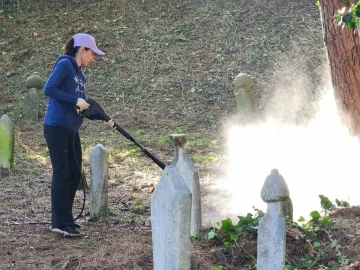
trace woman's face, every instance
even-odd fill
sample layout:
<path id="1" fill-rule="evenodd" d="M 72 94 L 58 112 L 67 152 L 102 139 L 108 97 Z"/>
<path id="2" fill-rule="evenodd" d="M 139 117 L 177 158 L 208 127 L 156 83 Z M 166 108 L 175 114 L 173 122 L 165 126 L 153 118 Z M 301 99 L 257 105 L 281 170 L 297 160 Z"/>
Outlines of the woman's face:
<path id="1" fill-rule="evenodd" d="M 86 49 L 82 47 L 81 50 L 80 58 L 81 66 L 86 66 L 88 65 L 94 60 L 95 54 L 91 49 L 86 50 Z"/>

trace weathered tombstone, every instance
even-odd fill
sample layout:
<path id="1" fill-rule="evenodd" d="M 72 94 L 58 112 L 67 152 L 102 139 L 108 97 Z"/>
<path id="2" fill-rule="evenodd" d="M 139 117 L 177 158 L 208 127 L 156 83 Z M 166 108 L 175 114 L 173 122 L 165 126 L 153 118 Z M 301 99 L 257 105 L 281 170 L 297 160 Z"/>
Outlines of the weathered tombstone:
<path id="1" fill-rule="evenodd" d="M 38 91 L 42 89 L 44 85 L 44 81 L 42 80 L 40 76 L 35 73 L 26 79 L 25 85 L 28 90 L 27 94 L 25 95 L 23 109 L 23 119 L 25 120 L 32 121 L 34 122 L 38 120 L 38 112 L 39 102 Z"/>
<path id="2" fill-rule="evenodd" d="M 290 196 L 283 202 L 283 208 L 284 216 L 288 218 L 288 220 L 292 222 L 293 220 L 293 204 L 291 199 Z"/>
<path id="3" fill-rule="evenodd" d="M 104 146 L 98 143 L 90 152 L 90 172 L 91 176 L 90 185 L 91 189 L 90 194 L 90 215 L 95 216 L 100 216 L 106 214 L 108 207 L 108 153 Z"/>
<path id="4" fill-rule="evenodd" d="M 190 236 L 198 236 L 202 225 L 201 212 L 200 184 L 198 172 L 195 168 L 193 163 L 191 159 L 184 149 L 186 142 L 186 134 L 171 134 L 175 148 L 175 152 L 173 160 L 173 164 L 177 167 L 192 195 L 191 219 L 191 223 Z"/>
<path id="5" fill-rule="evenodd" d="M 177 163 L 178 157 L 179 149 L 185 146 L 187 139 L 185 134 L 173 134 L 169 136 L 173 139 L 172 140 L 175 148 L 175 151 L 172 162 L 170 163 L 175 164 Z"/>
<path id="6" fill-rule="evenodd" d="M 191 210 L 191 193 L 175 165 L 168 165 L 165 169 L 159 182 L 151 198 L 151 222 L 152 232 L 153 250 L 154 270 L 190 270 L 190 232 Z"/>
<path id="7" fill-rule="evenodd" d="M 39 101 L 37 91 L 38 90 L 34 88 L 30 88 L 24 98 L 23 111 L 23 119 L 26 120 L 30 121 L 35 122 L 38 120 L 38 105 Z"/>
<path id="8" fill-rule="evenodd" d="M 286 219 L 284 218 L 283 207 L 283 203 L 289 196 L 289 191 L 286 183 L 283 177 L 279 173 L 277 169 L 273 169 L 265 181 L 261 193 L 261 199 L 267 203 L 267 211 L 264 217 L 260 219 L 258 228 L 257 255 L 257 270 L 283 270 L 285 265 L 286 234 Z"/>
<path id="9" fill-rule="evenodd" d="M 44 81 L 36 72 L 29 76 L 25 82 L 25 86 L 28 90 L 29 89 L 33 88 L 41 90 L 44 86 Z"/>
<path id="10" fill-rule="evenodd" d="M 10 118 L 5 114 L 0 118 L 0 168 L 13 168 L 14 164 L 14 154 L 15 138 L 14 127 L 12 122 Z"/>
<path id="11" fill-rule="evenodd" d="M 239 73 L 234 79 L 234 84 L 236 89 L 235 92 L 235 98 L 236 102 L 237 110 L 240 115 L 245 117 L 255 115 L 258 110 L 258 107 L 254 91 L 250 90 L 253 82 L 253 77 L 245 73 Z"/>

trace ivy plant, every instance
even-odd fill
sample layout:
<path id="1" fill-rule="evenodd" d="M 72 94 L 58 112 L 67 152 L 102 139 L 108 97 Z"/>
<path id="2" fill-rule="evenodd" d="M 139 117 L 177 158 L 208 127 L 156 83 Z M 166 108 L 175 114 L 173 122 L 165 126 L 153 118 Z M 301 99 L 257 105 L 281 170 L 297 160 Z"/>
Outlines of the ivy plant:
<path id="1" fill-rule="evenodd" d="M 345 7 L 338 11 L 335 17 L 336 20 L 339 25 L 347 26 L 349 29 L 354 30 L 360 27 L 360 1 L 355 4 L 351 5 L 349 8 Z"/>

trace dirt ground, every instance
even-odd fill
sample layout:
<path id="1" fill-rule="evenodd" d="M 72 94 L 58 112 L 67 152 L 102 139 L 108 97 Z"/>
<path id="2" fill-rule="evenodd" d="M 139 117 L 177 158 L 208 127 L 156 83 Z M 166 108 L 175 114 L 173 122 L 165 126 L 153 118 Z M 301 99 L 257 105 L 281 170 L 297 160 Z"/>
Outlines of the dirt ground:
<path id="1" fill-rule="evenodd" d="M 22 112 L 26 80 L 34 71 L 46 80 L 66 38 L 77 32 L 88 32 L 97 38 L 99 47 L 107 54 L 85 70 L 89 95 L 103 105 L 113 118 L 151 152 L 168 165 L 175 151 L 168 134 L 185 133 L 188 139 L 186 149 L 193 159 L 200 175 L 205 236 L 210 229 L 208 224 L 225 213 L 227 205 L 222 205 L 218 199 L 229 195 L 213 184 L 226 174 L 224 165 L 229 161 L 225 131 L 229 124 L 237 121 L 233 80 L 238 73 L 245 72 L 255 77 L 254 87 L 261 112 L 266 114 L 266 108 L 274 105 L 267 103 L 277 85 L 291 83 L 296 75 L 289 66 L 298 68 L 309 77 L 303 90 L 312 95 L 313 99 L 296 110 L 287 110 L 292 104 L 284 102 L 284 111 L 292 111 L 286 115 L 280 114 L 274 116 L 290 123 L 301 124 L 309 119 L 316 108 L 318 97 L 316 86 L 322 82 L 322 65 L 326 58 L 322 37 L 319 11 L 312 1 L 298 0 L 246 1 L 199 0 L 193 1 L 131 1 L 119 0 L 24 1 L 0 0 L 0 115 L 6 114 L 13 120 L 15 127 L 15 168 L 0 172 L 0 269 L 152 269 L 152 255 L 150 219 L 150 198 L 163 171 L 142 154 L 119 133 L 107 131 L 101 123 L 86 121 L 80 131 L 82 141 L 86 176 L 89 181 L 89 152 L 99 142 L 109 150 L 109 214 L 100 218 L 90 218 L 88 211 L 89 190 L 83 215 L 77 220 L 82 226 L 83 236 L 75 240 L 54 235 L 49 229 L 50 189 L 51 166 L 42 132 L 42 120 L 46 106 L 46 99 L 40 91 L 39 122 L 33 123 L 24 122 Z M 217 264 L 227 269 L 252 269 L 248 266 L 256 257 L 256 241 L 243 238 L 248 256 L 243 258 L 244 248 L 225 249 L 219 241 L 193 241 L 192 246 L 192 269 L 209 269 Z M 319 262 L 333 270 L 331 263 L 341 254 L 353 258 L 360 254 L 359 208 L 354 207 L 339 210 L 333 216 L 349 227 L 335 226 L 331 231 L 331 237 L 325 233 L 318 235 L 321 246 L 332 246 L 336 238 L 339 249 L 329 249 Z M 308 255 L 288 231 L 287 264 L 297 265 L 298 269 L 320 269 L 302 266 L 301 259 Z M 74 210 L 75 217 L 81 212 L 83 197 L 81 189 L 77 195 Z"/>

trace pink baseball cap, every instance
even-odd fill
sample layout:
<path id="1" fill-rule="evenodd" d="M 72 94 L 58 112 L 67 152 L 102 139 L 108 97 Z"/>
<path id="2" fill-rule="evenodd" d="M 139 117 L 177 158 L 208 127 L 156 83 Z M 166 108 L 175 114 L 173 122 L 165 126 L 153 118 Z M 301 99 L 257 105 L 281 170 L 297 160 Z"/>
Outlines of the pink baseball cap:
<path id="1" fill-rule="evenodd" d="M 97 56 L 102 56 L 106 54 L 97 48 L 95 39 L 90 35 L 81 33 L 78 34 L 76 34 L 73 36 L 74 42 L 74 47 L 80 46 L 88 48 L 92 50 L 96 55 Z"/>

